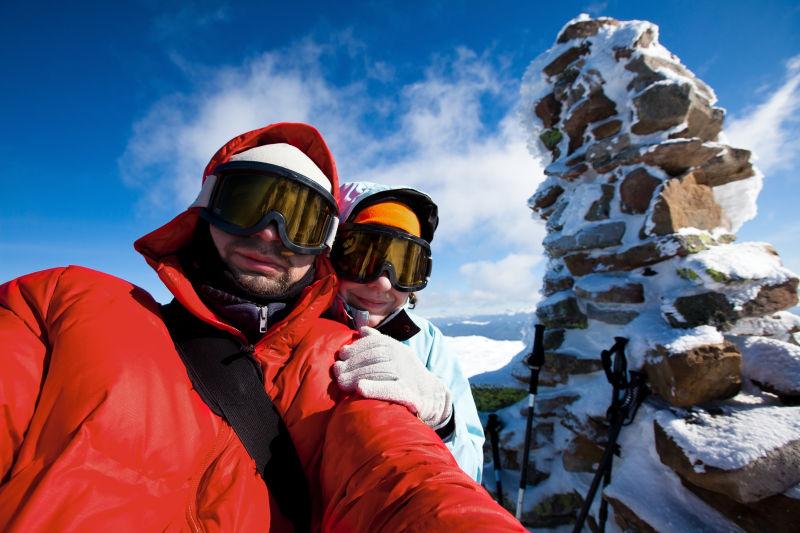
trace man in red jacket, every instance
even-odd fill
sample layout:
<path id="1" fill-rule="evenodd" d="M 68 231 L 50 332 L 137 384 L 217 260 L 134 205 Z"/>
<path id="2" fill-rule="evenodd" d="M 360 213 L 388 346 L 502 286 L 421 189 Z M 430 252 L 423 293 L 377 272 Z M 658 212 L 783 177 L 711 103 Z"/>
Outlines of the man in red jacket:
<path id="1" fill-rule="evenodd" d="M 199 198 L 189 209 L 134 244 L 175 297 L 172 303 L 161 308 L 144 290 L 109 275 L 74 266 L 29 274 L 0 286 L 0 414 L 0 531 L 173 531 L 379 531 L 522 530 L 521 526 L 463 473 L 435 434 L 400 405 L 345 397 L 332 382 L 331 371 L 337 349 L 353 340 L 353 331 L 322 317 L 335 295 L 336 280 L 325 254 L 335 231 L 338 180 L 334 162 L 320 134 L 308 125 L 281 123 L 243 134 L 225 144 L 207 165 Z M 231 383 L 221 396 L 211 395 L 187 351 L 175 347 L 179 331 L 212 340 L 200 344 L 203 350 L 222 340 L 239 348 L 220 363 L 234 367 L 243 361 L 271 399 L 280 436 L 270 448 L 274 459 L 264 467 L 228 423 L 230 408 L 254 407 L 238 398 L 240 383 Z"/>

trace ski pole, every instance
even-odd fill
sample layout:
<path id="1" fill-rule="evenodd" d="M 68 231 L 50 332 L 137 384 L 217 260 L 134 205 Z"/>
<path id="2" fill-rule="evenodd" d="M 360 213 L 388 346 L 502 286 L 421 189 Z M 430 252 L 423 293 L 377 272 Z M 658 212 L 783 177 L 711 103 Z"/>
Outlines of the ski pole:
<path id="1" fill-rule="evenodd" d="M 499 452 L 499 432 L 501 428 L 501 424 L 497 414 L 493 413 L 489 415 L 486 430 L 490 437 L 493 461 L 493 467 L 496 485 L 497 501 L 503 507 L 504 501 L 501 478 L 502 469 Z"/>
<path id="2" fill-rule="evenodd" d="M 627 373 L 627 362 L 624 351 L 625 347 L 627 343 L 627 339 L 622 337 L 615 337 L 615 343 L 610 352 L 615 355 L 612 373 L 615 378 L 615 383 L 613 383 L 612 404 L 610 415 L 610 425 L 616 428 L 612 450 L 615 451 L 617 439 L 624 421 L 621 411 L 624 393 L 629 384 Z M 604 533 L 608 515 L 608 501 L 601 496 L 600 508 L 598 517 L 599 527 L 599 532 Z M 610 485 L 613 466 L 613 458 L 614 454 L 609 454 L 608 465 L 603 480 L 603 487 Z"/>
<path id="3" fill-rule="evenodd" d="M 601 481 L 604 487 L 610 483 L 611 470 L 613 463 L 613 456 L 616 450 L 616 442 L 625 418 L 620 416 L 620 406 L 622 402 L 622 391 L 628 386 L 627 373 L 627 362 L 625 358 L 624 349 L 628 339 L 621 337 L 615 337 L 615 342 L 611 349 L 601 351 L 601 360 L 603 369 L 609 382 L 612 386 L 612 399 L 607 415 L 609 422 L 608 442 L 600 463 L 591 484 L 585 500 L 577 519 L 573 533 L 580 533 L 588 514 Z M 604 520 L 607 516 L 607 503 L 602 499 L 599 518 L 600 524 L 600 532 L 604 531 L 605 522 Z"/>
<path id="4" fill-rule="evenodd" d="M 528 410 L 527 415 L 522 466 L 520 481 L 516 505 L 516 511 L 515 515 L 517 520 L 521 520 L 525 490 L 527 485 L 527 479 L 530 451 L 532 436 L 531 437 L 535 400 L 538 388 L 539 374 L 544 362 L 544 354 L 543 341 L 544 325 L 538 324 L 535 327 L 535 334 L 531 353 L 527 361 L 527 365 L 531 368 L 531 375 L 529 383 Z"/>

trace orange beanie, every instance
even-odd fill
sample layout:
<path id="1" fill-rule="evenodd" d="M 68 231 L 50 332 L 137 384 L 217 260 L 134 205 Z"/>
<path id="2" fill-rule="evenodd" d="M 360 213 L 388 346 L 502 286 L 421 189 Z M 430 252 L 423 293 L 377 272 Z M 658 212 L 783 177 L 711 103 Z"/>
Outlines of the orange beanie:
<path id="1" fill-rule="evenodd" d="M 370 205 L 358 213 L 353 222 L 359 224 L 373 224 L 393 227 L 404 231 L 417 237 L 421 237 L 421 227 L 418 219 L 414 212 L 408 207 L 402 203 L 391 201 Z"/>

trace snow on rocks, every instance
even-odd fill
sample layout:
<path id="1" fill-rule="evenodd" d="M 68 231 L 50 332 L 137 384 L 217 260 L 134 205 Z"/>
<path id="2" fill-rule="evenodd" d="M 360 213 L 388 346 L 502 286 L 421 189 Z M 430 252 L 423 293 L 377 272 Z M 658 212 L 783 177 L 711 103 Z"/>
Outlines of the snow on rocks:
<path id="1" fill-rule="evenodd" d="M 772 338 L 797 345 L 797 343 L 794 339 L 794 335 L 800 332 L 800 317 L 790 312 L 782 311 L 768 316 L 745 318 L 738 321 L 727 333 L 738 336 L 758 336 Z"/>
<path id="2" fill-rule="evenodd" d="M 551 48 L 532 61 L 522 81 L 520 115 L 529 131 L 529 150 L 551 161 L 544 170 L 547 177 L 527 203 L 546 223 L 545 249 L 550 259 L 536 316 L 547 328 L 542 383 L 570 399 L 548 414 L 547 458 L 540 469 L 548 474 L 535 484 L 530 506 L 584 491 L 608 432 L 604 417 L 611 391 L 599 364 L 599 354 L 619 337 L 627 338 L 628 369 L 645 371 L 654 396 L 648 424 L 637 424 L 622 433 L 637 431 L 637 442 L 624 437 L 619 469 L 606 493 L 621 527 L 649 531 L 698 530 L 737 531 L 765 511 L 752 507 L 753 500 L 792 497 L 777 494 L 798 483 L 791 460 L 800 465 L 792 419 L 797 413 L 774 399 L 751 401 L 740 390 L 759 392 L 749 379 L 791 403 L 797 391 L 792 369 L 778 377 L 778 367 L 794 368 L 800 319 L 784 311 L 797 305 L 798 277 L 783 266 L 775 250 L 766 243 L 735 243 L 735 231 L 755 214 L 762 178 L 748 151 L 729 146 L 721 132 L 724 115 L 713 91 L 658 42 L 658 27 L 646 21 L 623 21 L 582 16 L 567 23 Z M 697 427 L 677 431 L 684 418 L 671 413 L 676 408 L 690 408 L 694 420 L 705 421 L 694 442 L 721 447 L 709 434 L 729 439 L 719 454 L 748 459 L 728 470 L 703 459 L 706 472 L 696 472 L 678 442 Z M 742 448 L 731 440 L 749 425 L 765 429 L 775 440 L 753 438 Z M 512 377 L 521 383 L 530 375 L 520 356 L 510 365 Z M 662 482 L 640 491 L 636 481 L 651 474 Z M 712 488 L 707 481 L 721 472 L 730 476 Z M 655 453 L 673 450 L 668 461 Z M 507 446 L 519 442 L 519 427 Z M 769 481 L 750 480 L 752 476 L 771 476 Z M 626 445 L 638 451 L 625 454 Z M 669 495 L 658 494 L 662 484 Z"/>
<path id="3" fill-rule="evenodd" d="M 778 340 L 759 337 L 749 337 L 738 340 L 738 344 L 743 356 L 743 375 L 754 382 L 764 390 L 775 394 L 788 403 L 800 403 L 800 347 Z"/>
<path id="4" fill-rule="evenodd" d="M 746 503 L 783 493 L 800 483 L 800 407 L 785 407 L 743 400 L 737 406 L 735 402 L 709 410 L 695 408 L 680 416 L 668 411 L 658 412 L 655 419 L 655 443 L 661 460 L 689 482 L 702 488 L 724 494 L 739 502 Z"/>

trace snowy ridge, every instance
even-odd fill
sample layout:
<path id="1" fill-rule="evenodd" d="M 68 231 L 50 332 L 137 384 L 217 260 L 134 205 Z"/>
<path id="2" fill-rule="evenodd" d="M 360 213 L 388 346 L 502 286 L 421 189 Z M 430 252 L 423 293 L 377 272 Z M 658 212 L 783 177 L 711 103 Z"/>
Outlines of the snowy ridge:
<path id="1" fill-rule="evenodd" d="M 800 440 L 800 407 L 792 407 L 769 405 L 756 397 L 743 394 L 730 401 L 746 405 L 748 409 L 734 410 L 731 405 L 720 406 L 723 417 L 697 408 L 691 410 L 689 419 L 678 418 L 671 411 L 661 411 L 656 414 L 656 419 L 670 437 L 676 442 L 692 461 L 695 471 L 702 472 L 705 466 L 726 470 L 739 469 L 766 455 L 772 450 L 779 448 L 791 442 Z"/>

